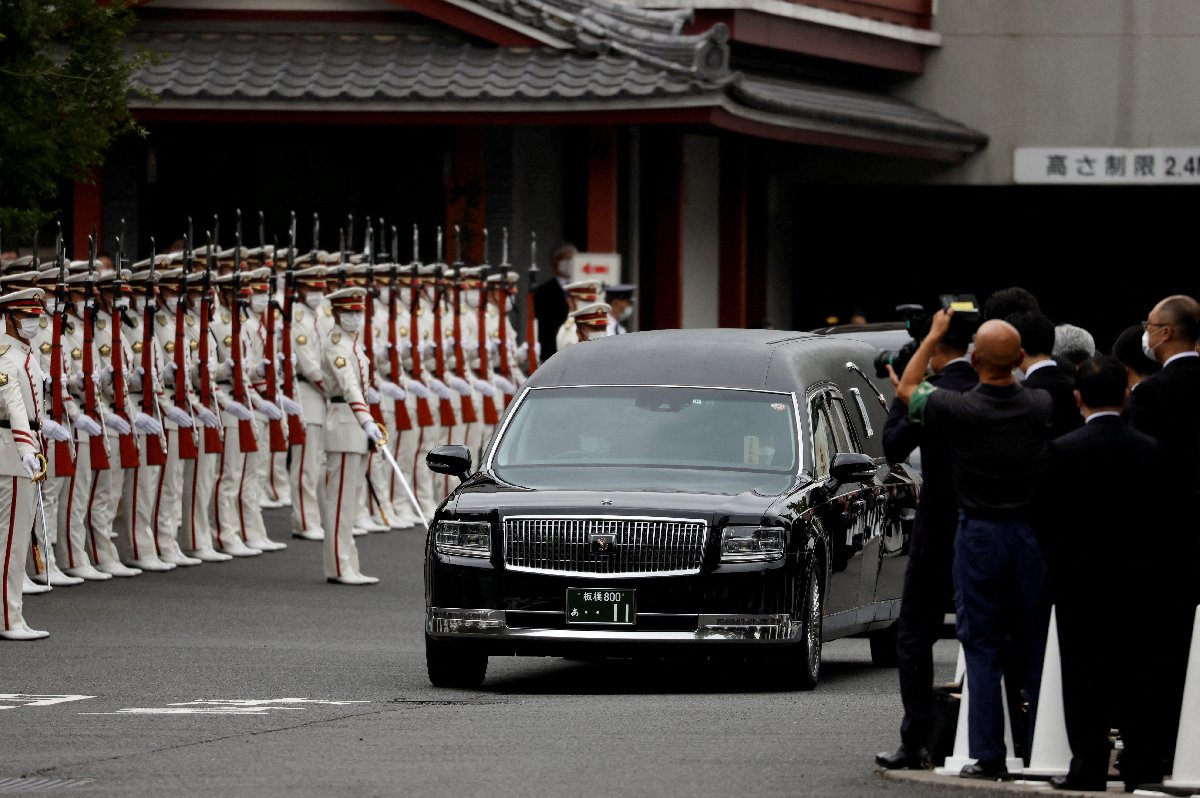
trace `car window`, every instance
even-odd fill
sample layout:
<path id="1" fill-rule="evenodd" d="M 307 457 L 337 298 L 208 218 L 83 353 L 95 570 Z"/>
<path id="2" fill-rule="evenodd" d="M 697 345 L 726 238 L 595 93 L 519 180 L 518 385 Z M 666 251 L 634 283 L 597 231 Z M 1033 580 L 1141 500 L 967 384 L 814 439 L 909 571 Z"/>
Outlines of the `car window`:
<path id="1" fill-rule="evenodd" d="M 831 426 L 837 452 L 857 452 L 858 448 L 849 428 L 844 401 L 839 397 L 830 396 L 829 401 L 829 406 L 831 414 Z"/>
<path id="2" fill-rule="evenodd" d="M 823 480 L 829 476 L 831 465 L 837 448 L 829 415 L 823 396 L 812 403 L 813 463 L 814 479 Z"/>

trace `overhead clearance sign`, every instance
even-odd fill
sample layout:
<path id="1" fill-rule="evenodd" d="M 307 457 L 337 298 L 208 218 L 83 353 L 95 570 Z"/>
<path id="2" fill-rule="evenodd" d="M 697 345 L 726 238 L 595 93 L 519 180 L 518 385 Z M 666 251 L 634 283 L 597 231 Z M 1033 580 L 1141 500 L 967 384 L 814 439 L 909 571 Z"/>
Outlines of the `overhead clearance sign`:
<path id="1" fill-rule="evenodd" d="M 1143 185 L 1200 184 L 1200 146 L 1188 148 L 1101 148 L 1053 147 L 1016 148 L 1014 152 L 1014 181 L 1019 184 L 1122 185 Z"/>

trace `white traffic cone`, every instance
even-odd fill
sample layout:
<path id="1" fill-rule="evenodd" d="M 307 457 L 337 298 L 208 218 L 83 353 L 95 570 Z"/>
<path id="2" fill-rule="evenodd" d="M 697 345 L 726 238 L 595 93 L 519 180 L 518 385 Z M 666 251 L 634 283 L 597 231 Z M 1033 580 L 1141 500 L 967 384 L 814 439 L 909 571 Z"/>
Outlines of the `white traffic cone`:
<path id="1" fill-rule="evenodd" d="M 1029 767 L 1023 770 L 1023 776 L 1044 778 L 1068 774 L 1072 754 L 1067 735 L 1064 710 L 1061 659 L 1056 622 L 1056 609 L 1052 607 L 1047 638 L 1033 741 Z"/>
<path id="2" fill-rule="evenodd" d="M 943 766 L 935 769 L 937 775 L 959 776 L 963 767 L 975 763 L 976 759 L 969 756 L 969 687 L 965 669 L 965 658 L 960 644 L 959 662 L 962 666 L 960 682 L 962 686 L 956 729 L 955 745 L 952 754 L 947 757 Z M 1010 718 L 1005 684 L 1002 677 L 1001 684 L 1002 703 L 1005 722 L 1005 739 L 1006 751 L 1010 753 L 1014 751 Z M 1019 757 L 1007 756 L 1006 766 L 1010 774 L 1019 774 L 1023 767 L 1023 762 Z"/>
<path id="3" fill-rule="evenodd" d="M 1193 627 L 1184 692 L 1172 773 L 1163 783 L 1165 787 L 1192 789 L 1200 789 L 1200 607 L 1198 607 Z"/>

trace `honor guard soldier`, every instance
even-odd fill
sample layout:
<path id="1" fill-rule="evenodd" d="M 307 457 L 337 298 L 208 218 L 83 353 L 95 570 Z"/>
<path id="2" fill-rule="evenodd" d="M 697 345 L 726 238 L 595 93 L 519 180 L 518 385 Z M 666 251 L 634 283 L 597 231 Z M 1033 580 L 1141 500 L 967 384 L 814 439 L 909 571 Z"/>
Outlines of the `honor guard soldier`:
<path id="1" fill-rule="evenodd" d="M 494 385 L 476 376 L 479 366 L 479 311 L 482 282 L 482 267 L 462 267 L 458 272 L 457 289 L 458 305 L 453 323 L 457 325 L 452 349 L 454 374 L 449 382 L 460 396 L 459 407 L 460 418 L 465 417 L 462 439 L 453 441 L 466 445 L 477 462 L 485 437 L 483 402 L 485 393 L 492 404 L 499 395 Z M 461 355 L 463 361 L 461 369 L 458 362 Z M 460 385 L 454 378 L 460 378 L 464 384 Z"/>
<path id="2" fill-rule="evenodd" d="M 378 389 L 378 378 L 372 380 L 371 376 L 378 367 L 379 355 L 387 353 L 382 347 L 385 331 L 378 312 L 378 302 L 372 290 L 374 279 L 374 269 L 370 263 L 358 263 L 346 268 L 347 286 L 360 287 L 368 292 L 364 303 L 364 327 L 356 337 L 372 364 L 364 385 L 364 393 L 372 418 L 383 419 L 382 406 L 383 398 Z M 367 479 L 360 484 L 359 494 L 353 503 L 357 510 L 353 524 L 353 528 L 369 532 L 382 532 L 391 529 L 390 504 L 383 505 L 390 468 L 384 458 L 372 451 L 367 458 Z M 367 303 L 370 303 L 370 348 L 366 347 L 367 340 Z"/>
<path id="3" fill-rule="evenodd" d="M 629 332 L 624 325 L 632 318 L 634 307 L 634 293 L 637 285 L 631 284 L 616 284 L 605 288 L 605 300 L 611 307 L 607 335 L 623 334 Z"/>
<path id="4" fill-rule="evenodd" d="M 581 306 L 570 314 L 570 318 L 574 321 L 577 342 L 583 342 L 591 339 L 605 337 L 607 333 L 607 327 L 611 306 L 606 303 L 593 303 L 588 305 Z"/>
<path id="5" fill-rule="evenodd" d="M 402 299 L 406 279 L 398 263 L 391 262 L 375 265 L 375 280 L 379 293 L 375 301 L 374 321 L 376 329 L 374 344 L 379 355 L 376 359 L 376 374 L 382 401 L 381 405 L 385 424 L 390 433 L 387 445 L 402 468 L 404 460 L 398 454 L 400 445 L 404 439 L 413 437 L 414 424 L 406 405 L 406 390 L 402 387 L 406 380 L 401 366 L 400 347 L 404 336 L 399 332 L 401 325 L 407 330 L 408 305 Z M 392 529 L 411 529 L 417 521 L 404 490 L 397 484 L 398 476 L 383 457 L 371 458 L 375 464 L 386 472 L 376 483 L 383 486 L 379 497 L 386 505 Z"/>
<path id="6" fill-rule="evenodd" d="M 559 329 L 556 339 L 556 348 L 561 349 L 579 342 L 579 338 L 574 329 L 575 324 L 574 311 L 584 306 L 600 301 L 600 296 L 602 292 L 602 283 L 594 280 L 575 281 L 565 287 L 569 309 L 567 319 Z"/>
<path id="7" fill-rule="evenodd" d="M 292 415 L 285 406 L 294 398 L 285 396 L 280 388 L 282 370 L 281 361 L 282 308 L 284 301 L 275 264 L 285 260 L 289 253 L 286 247 L 278 249 L 271 245 L 264 245 L 250 250 L 248 257 L 261 268 L 267 268 L 269 275 L 264 292 L 272 311 L 259 313 L 259 319 L 266 336 L 273 336 L 272 343 L 276 360 L 273 371 L 276 381 L 274 396 L 281 412 L 286 415 Z M 266 454 L 269 461 L 269 467 L 263 476 L 261 506 L 268 509 L 289 506 L 292 500 L 287 465 L 288 452 L 286 447 L 279 451 L 271 449 Z M 280 422 L 286 440 L 288 421 L 283 418 Z M 273 324 L 267 325 L 269 316 Z M 295 413 L 300 411 L 294 407 Z"/>
<path id="8" fill-rule="evenodd" d="M 320 319 L 324 318 L 326 281 L 324 266 L 310 264 L 317 259 L 314 253 L 297 258 L 294 276 L 303 307 L 294 307 L 292 313 L 292 350 L 295 361 L 297 399 L 301 405 L 305 434 L 305 442 L 291 447 L 290 476 L 292 501 L 292 533 L 294 537 L 309 540 L 324 540 L 325 532 L 322 526 L 320 497 L 318 488 L 325 469 L 324 434 L 326 403 L 322 357 L 324 331 Z"/>
<path id="9" fill-rule="evenodd" d="M 40 330 L 40 317 L 44 314 L 43 293 L 40 289 L 26 289 L 0 296 L 0 310 L 4 315 L 6 333 L 0 346 L 0 542 L 5 553 L 0 580 L 4 604 L 0 637 L 11 640 L 29 640 L 47 637 L 49 633 L 30 628 L 22 615 L 22 587 L 25 576 L 25 554 L 28 550 L 39 500 L 34 480 L 44 480 L 47 466 L 38 436 L 42 387 L 40 367 L 30 345 Z"/>
<path id="10" fill-rule="evenodd" d="M 324 565 L 327 581 L 351 585 L 375 584 L 379 579 L 361 574 L 351 526 L 354 509 L 350 504 L 367 473 L 366 458 L 372 446 L 386 442 L 385 433 L 372 420 L 363 390 L 369 369 L 366 355 L 356 339 L 362 328 L 367 292 L 361 288 L 348 288 L 330 293 L 329 298 L 336 324 L 326 340 L 323 355 L 324 381 L 329 392 L 324 436 L 327 459 L 322 506 L 323 525 L 326 531 Z"/>

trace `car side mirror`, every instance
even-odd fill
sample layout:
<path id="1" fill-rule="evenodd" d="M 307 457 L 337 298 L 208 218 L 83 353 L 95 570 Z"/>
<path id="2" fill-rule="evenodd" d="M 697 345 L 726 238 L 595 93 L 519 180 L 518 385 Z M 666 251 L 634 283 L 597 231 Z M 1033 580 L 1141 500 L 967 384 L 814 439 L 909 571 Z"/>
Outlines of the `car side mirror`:
<path id="1" fill-rule="evenodd" d="M 472 460 L 470 451 L 465 445 L 452 444 L 439 446 L 433 449 L 427 454 L 426 461 L 427 466 L 432 472 L 455 476 L 464 481 L 471 472 Z"/>
<path id="2" fill-rule="evenodd" d="M 873 479 L 877 471 L 877 466 L 873 458 L 866 454 L 841 452 L 836 454 L 830 468 L 830 478 L 840 484 L 860 482 L 866 482 Z"/>

